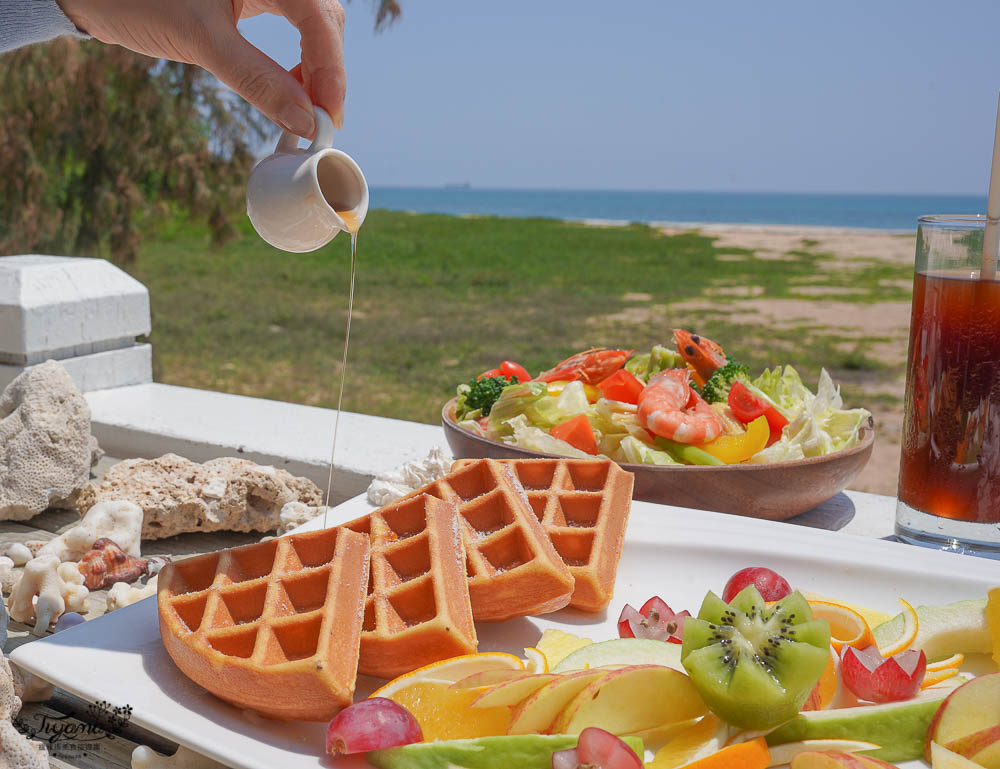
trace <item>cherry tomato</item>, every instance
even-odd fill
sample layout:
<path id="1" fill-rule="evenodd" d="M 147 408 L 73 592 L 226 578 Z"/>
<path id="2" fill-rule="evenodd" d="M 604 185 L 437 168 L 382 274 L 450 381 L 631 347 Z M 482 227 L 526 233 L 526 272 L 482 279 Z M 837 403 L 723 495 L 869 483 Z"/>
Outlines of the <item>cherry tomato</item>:
<path id="1" fill-rule="evenodd" d="M 478 379 L 494 378 L 504 376 L 499 368 L 493 368 L 482 373 L 476 378 Z"/>
<path id="2" fill-rule="evenodd" d="M 861 650 L 845 645 L 841 662 L 841 675 L 845 686 L 862 700 L 878 703 L 899 701 L 912 698 L 918 693 L 926 672 L 926 656 L 922 650 L 905 650 L 885 660 L 874 645 Z"/>
<path id="3" fill-rule="evenodd" d="M 619 634 L 621 638 L 644 638 L 681 644 L 684 619 L 691 615 L 687 610 L 675 613 L 659 596 L 654 596 L 645 602 L 637 612 L 629 603 L 624 606 L 618 622 Z"/>
<path id="4" fill-rule="evenodd" d="M 754 585 L 764 600 L 769 602 L 779 600 L 790 594 L 792 590 L 788 582 L 776 572 L 764 567 L 747 567 L 735 573 L 726 584 L 722 596 L 722 600 L 728 603 L 742 590 L 749 585 Z"/>
<path id="5" fill-rule="evenodd" d="M 501 362 L 499 369 L 502 375 L 511 378 L 516 378 L 518 382 L 529 382 L 532 378 L 528 371 L 521 365 L 512 361 L 506 360 Z"/>

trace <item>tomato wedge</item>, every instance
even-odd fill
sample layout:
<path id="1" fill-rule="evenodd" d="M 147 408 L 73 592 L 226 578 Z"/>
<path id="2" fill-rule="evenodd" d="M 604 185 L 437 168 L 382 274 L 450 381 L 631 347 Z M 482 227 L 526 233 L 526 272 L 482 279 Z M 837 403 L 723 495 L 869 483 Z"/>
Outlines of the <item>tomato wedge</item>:
<path id="1" fill-rule="evenodd" d="M 911 649 L 884 659 L 874 645 L 860 650 L 845 645 L 841 661 L 841 675 L 845 686 L 861 699 L 877 703 L 900 701 L 914 697 L 919 691 L 926 672 L 926 657 L 924 651 Z"/>
<path id="2" fill-rule="evenodd" d="M 586 453 L 594 455 L 598 455 L 598 448 L 595 436 L 589 422 L 584 414 L 581 414 L 549 429 L 550 435 L 563 441 Z"/>
<path id="3" fill-rule="evenodd" d="M 728 403 L 735 417 L 744 424 L 748 424 L 761 416 L 766 417 L 770 430 L 769 445 L 780 438 L 783 429 L 789 422 L 774 405 L 755 394 L 740 381 L 736 380 L 731 387 L 728 396 Z"/>
<path id="4" fill-rule="evenodd" d="M 637 405 L 639 395 L 646 386 L 630 372 L 625 369 L 621 369 L 597 384 L 606 399 Z"/>

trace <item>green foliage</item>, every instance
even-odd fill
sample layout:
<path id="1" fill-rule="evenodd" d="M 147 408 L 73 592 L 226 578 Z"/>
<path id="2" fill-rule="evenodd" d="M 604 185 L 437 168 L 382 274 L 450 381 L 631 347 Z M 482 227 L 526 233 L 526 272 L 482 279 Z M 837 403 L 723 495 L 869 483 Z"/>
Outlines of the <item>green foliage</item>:
<path id="1" fill-rule="evenodd" d="M 110 255 L 125 263 L 136 257 L 143 232 L 181 212 L 208 225 L 217 244 L 232 236 L 234 219 L 242 212 L 245 184 L 253 158 L 251 149 L 270 134 L 274 127 L 255 110 L 224 88 L 206 71 L 190 65 L 157 60 L 114 46 L 63 39 L 10 52 L 3 57 L 0 69 L 0 253 L 50 251 L 80 255 Z"/>
<path id="2" fill-rule="evenodd" d="M 749 381 L 749 367 L 735 360 L 729 360 L 726 364 L 714 372 L 701 389 L 701 395 L 708 403 L 723 402 L 727 400 L 729 391 L 736 380 Z"/>

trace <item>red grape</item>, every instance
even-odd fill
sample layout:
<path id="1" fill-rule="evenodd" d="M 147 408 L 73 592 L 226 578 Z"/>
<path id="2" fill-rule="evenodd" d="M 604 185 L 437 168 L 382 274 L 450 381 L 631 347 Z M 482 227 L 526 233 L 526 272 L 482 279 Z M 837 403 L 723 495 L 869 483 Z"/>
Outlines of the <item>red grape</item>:
<path id="1" fill-rule="evenodd" d="M 329 724 L 326 736 L 326 752 L 336 754 L 351 754 L 409 744 L 423 740 L 422 730 L 414 717 L 407 709 L 387 698 L 377 697 L 360 701 L 340 711 Z"/>
<path id="2" fill-rule="evenodd" d="M 726 584 L 722 596 L 722 600 L 728 603 L 742 590 L 751 584 L 756 587 L 764 601 L 770 602 L 779 600 L 790 594 L 792 590 L 788 582 L 774 571 L 764 567 L 747 567 L 735 573 Z"/>
<path id="3" fill-rule="evenodd" d="M 618 623 L 619 635 L 623 638 L 642 638 L 665 641 L 678 644 L 682 642 L 682 631 L 684 619 L 691 614 L 686 610 L 676 613 L 657 595 L 646 601 L 638 611 L 628 604 L 623 607 Z"/>
<path id="4" fill-rule="evenodd" d="M 884 660 L 874 645 L 861 650 L 848 646 L 844 648 L 841 664 L 841 674 L 845 686 L 861 699 L 877 703 L 900 701 L 912 698 L 918 693 L 926 672 L 926 656 L 922 650 L 906 650 Z"/>
<path id="5" fill-rule="evenodd" d="M 642 769 L 643 763 L 633 750 L 615 735 L 596 727 L 589 727 L 581 731 L 576 749 L 558 751 L 552 755 L 552 769 L 581 769 L 585 767 L 589 769 Z"/>

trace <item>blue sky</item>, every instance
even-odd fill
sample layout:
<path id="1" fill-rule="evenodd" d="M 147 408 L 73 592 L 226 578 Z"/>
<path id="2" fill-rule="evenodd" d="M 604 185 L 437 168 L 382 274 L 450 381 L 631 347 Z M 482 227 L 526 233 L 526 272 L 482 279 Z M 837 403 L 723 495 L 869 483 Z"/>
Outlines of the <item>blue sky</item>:
<path id="1" fill-rule="evenodd" d="M 385 32 L 374 34 L 372 5 L 365 0 L 345 4 L 348 89 L 345 126 L 335 143 L 357 159 L 372 186 L 432 186 L 466 181 L 477 187 L 844 192 L 984 193 L 987 185 L 1000 78 L 1000 4 L 993 0 L 942 3 L 911 0 L 737 2 L 512 0 L 494 4 L 467 0 L 402 0 L 403 17 Z M 266 15 L 239 25 L 249 39 L 287 68 L 298 62 L 298 33 L 282 19 Z"/>

